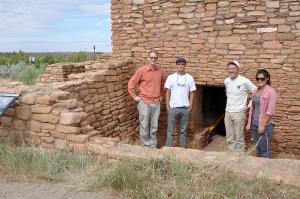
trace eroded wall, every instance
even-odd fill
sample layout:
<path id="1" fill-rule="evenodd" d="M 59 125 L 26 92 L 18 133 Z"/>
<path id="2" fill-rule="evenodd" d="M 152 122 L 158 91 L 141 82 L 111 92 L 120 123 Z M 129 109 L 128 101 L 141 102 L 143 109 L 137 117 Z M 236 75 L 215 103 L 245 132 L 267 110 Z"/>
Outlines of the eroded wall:
<path id="1" fill-rule="evenodd" d="M 129 96 L 127 92 L 127 85 L 128 79 L 134 71 L 133 63 L 130 59 L 120 61 L 115 59 L 111 60 L 106 60 L 105 63 L 99 62 L 89 62 L 79 64 L 85 67 L 89 72 L 69 74 L 67 78 L 68 81 L 48 83 L 40 83 L 34 86 L 25 86 L 20 83 L 11 83 L 0 86 L 0 92 L 9 93 L 20 93 L 21 95 L 19 99 L 13 107 L 8 109 L 1 118 L 0 138 L 19 144 L 23 142 L 32 145 L 36 145 L 48 148 L 56 148 L 66 150 L 70 150 L 85 151 L 87 142 L 94 137 L 100 136 L 117 138 L 121 140 L 134 138 L 138 126 L 136 114 L 134 114 L 135 104 L 133 100 L 129 100 Z M 51 74 L 51 69 L 56 72 L 57 66 L 51 66 L 47 69 Z M 73 64 L 61 64 L 62 67 L 71 67 Z M 57 79 L 60 75 L 52 77 Z"/>

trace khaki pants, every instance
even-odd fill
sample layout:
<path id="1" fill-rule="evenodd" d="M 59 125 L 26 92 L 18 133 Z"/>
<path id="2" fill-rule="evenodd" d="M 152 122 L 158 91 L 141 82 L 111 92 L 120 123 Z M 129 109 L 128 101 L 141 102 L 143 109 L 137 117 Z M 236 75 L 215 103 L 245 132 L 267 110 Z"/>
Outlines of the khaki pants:
<path id="1" fill-rule="evenodd" d="M 244 128 L 246 119 L 246 115 L 245 111 L 241 111 L 243 112 L 226 112 L 224 121 L 226 130 L 226 134 L 227 146 L 228 150 L 234 152 L 240 152 L 245 153 L 245 149 Z"/>

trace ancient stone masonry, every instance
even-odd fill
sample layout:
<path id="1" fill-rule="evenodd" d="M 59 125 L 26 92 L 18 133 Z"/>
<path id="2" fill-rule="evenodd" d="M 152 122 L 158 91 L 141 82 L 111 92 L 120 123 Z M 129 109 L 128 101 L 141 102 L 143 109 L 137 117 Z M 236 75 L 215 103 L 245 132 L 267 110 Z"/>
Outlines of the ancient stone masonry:
<path id="1" fill-rule="evenodd" d="M 153 49 L 159 52 L 159 63 L 168 72 L 174 71 L 174 57 L 183 56 L 188 59 L 187 71 L 194 76 L 198 86 L 223 86 L 223 81 L 226 76 L 226 63 L 230 60 L 238 60 L 242 65 L 241 73 L 254 81 L 255 73 L 258 68 L 266 68 L 271 72 L 272 83 L 279 95 L 276 117 L 276 126 L 274 134 L 273 151 L 277 153 L 287 153 L 300 154 L 300 89 L 298 85 L 300 80 L 300 0 L 260 0 L 256 1 L 244 0 L 227 0 L 221 1 L 211 0 L 112 0 L 111 13 L 112 11 L 113 49 L 114 54 L 125 57 L 132 57 L 135 67 L 145 62 L 148 50 Z M 162 120 L 161 124 L 167 122 Z"/>
<path id="2" fill-rule="evenodd" d="M 7 92 L 20 93 L 21 97 L 13 107 L 9 109 L 1 119 L 2 125 L 0 131 L 1 138 L 11 138 L 15 142 L 20 142 L 24 141 L 29 144 L 38 145 L 48 148 L 56 148 L 66 150 L 71 150 L 86 151 L 86 143 L 92 137 L 96 136 L 115 137 L 120 139 L 124 139 L 133 134 L 137 128 L 136 115 L 131 113 L 135 105 L 130 99 L 126 91 L 128 78 L 132 75 L 133 67 L 131 59 L 120 62 L 116 60 L 108 61 L 104 64 L 100 62 L 94 62 L 80 63 L 90 72 L 72 74 L 67 77 L 69 81 L 44 84 L 42 83 L 32 87 L 27 87 L 20 83 L 11 83 L 0 88 L 0 92 Z M 49 74 L 52 70 L 56 71 L 58 65 L 53 65 L 48 68 Z M 61 68 L 75 66 L 71 64 L 61 65 Z"/>
<path id="3" fill-rule="evenodd" d="M 259 67 L 270 70 L 272 83 L 278 94 L 277 110 L 275 119 L 276 125 L 274 133 L 272 149 L 275 154 L 282 153 L 300 155 L 300 80 L 300 0 L 260 0 L 256 1 L 242 0 L 112 0 L 111 10 L 112 16 L 112 32 L 113 54 L 105 56 L 96 61 L 91 61 L 77 64 L 67 63 L 56 64 L 49 66 L 44 74 L 37 79 L 37 86 L 27 87 L 20 83 L 11 83 L 7 85 L 0 85 L 0 92 L 20 93 L 21 97 L 13 107 L 9 109 L 1 119 L 0 137 L 42 146 L 48 148 L 55 148 L 67 150 L 92 151 L 93 144 L 116 145 L 106 137 L 113 137 L 118 140 L 135 138 L 138 134 L 138 119 L 136 105 L 127 92 L 127 82 L 137 68 L 145 63 L 150 49 L 158 51 L 159 57 L 159 63 L 168 74 L 175 71 L 174 57 L 182 56 L 188 59 L 186 70 L 194 76 L 197 86 L 197 91 L 194 96 L 194 104 L 189 130 L 190 135 L 207 127 L 205 120 L 210 116 L 204 114 L 208 105 L 215 107 L 221 103 L 221 98 L 213 96 L 219 88 L 223 88 L 223 82 L 227 75 L 226 64 L 229 60 L 238 60 L 241 64 L 241 74 L 254 81 L 255 73 Z M 163 104 L 159 125 L 160 146 L 163 142 L 166 132 L 166 114 L 165 108 Z M 207 87 L 218 88 L 208 92 Z M 204 140 L 196 134 L 198 141 Z"/>
<path id="4" fill-rule="evenodd" d="M 48 67 L 44 73 L 44 74 L 37 78 L 36 83 L 43 83 L 60 82 L 64 82 L 69 80 L 68 77 L 70 74 L 87 72 L 96 68 L 107 62 L 110 58 L 110 54 L 105 54 L 100 57 L 99 57 L 97 61 L 93 61 L 78 63 L 61 63 L 53 64 Z"/>

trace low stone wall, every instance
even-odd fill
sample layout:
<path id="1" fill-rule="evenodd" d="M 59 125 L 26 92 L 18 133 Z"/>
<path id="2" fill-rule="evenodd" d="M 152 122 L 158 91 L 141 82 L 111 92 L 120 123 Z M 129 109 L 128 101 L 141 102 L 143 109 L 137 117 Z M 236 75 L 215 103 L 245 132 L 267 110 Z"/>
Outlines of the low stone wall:
<path id="1" fill-rule="evenodd" d="M 82 150 L 89 138 L 98 135 L 109 137 L 115 137 L 119 139 L 125 139 L 134 134 L 138 124 L 136 120 L 136 115 L 132 113 L 135 108 L 135 103 L 130 100 L 127 91 L 127 85 L 128 79 L 132 74 L 134 69 L 131 60 L 123 61 L 112 60 L 104 64 L 95 62 L 89 65 L 90 72 L 72 74 L 68 76 L 69 81 L 52 83 L 45 84 L 41 83 L 31 87 L 25 86 L 20 83 L 11 83 L 4 86 L 0 86 L 0 92 L 16 93 L 20 93 L 21 96 L 14 106 L 8 109 L 1 118 L 1 123 L 0 136 L 5 139 L 9 139 L 16 143 L 24 142 L 28 144 L 41 146 L 47 148 L 55 148 L 67 150 Z M 52 65 L 47 69 L 55 71 L 56 67 Z"/>
<path id="2" fill-rule="evenodd" d="M 97 59 L 97 61 L 89 61 L 77 63 L 58 63 L 50 65 L 49 66 L 41 76 L 36 79 L 36 83 L 43 83 L 60 82 L 64 82 L 69 80 L 68 77 L 70 74 L 82 73 L 90 71 L 103 65 L 110 60 L 111 56 L 111 54 L 103 54 L 102 56 Z"/>

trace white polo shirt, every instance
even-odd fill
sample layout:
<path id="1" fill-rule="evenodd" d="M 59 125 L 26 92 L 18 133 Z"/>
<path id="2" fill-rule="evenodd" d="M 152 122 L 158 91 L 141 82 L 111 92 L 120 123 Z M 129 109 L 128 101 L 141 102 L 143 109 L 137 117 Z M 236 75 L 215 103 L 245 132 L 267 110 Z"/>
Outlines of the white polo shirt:
<path id="1" fill-rule="evenodd" d="M 189 107 L 190 105 L 189 98 L 189 92 L 195 91 L 196 87 L 194 79 L 190 74 L 186 73 L 184 74 L 186 75 L 180 75 L 176 73 L 169 75 L 165 83 L 164 87 L 171 90 L 170 99 L 170 104 L 169 104 L 171 108 L 178 107 Z"/>
<path id="2" fill-rule="evenodd" d="M 246 110 L 247 98 L 248 93 L 253 93 L 257 88 L 250 80 L 240 75 L 239 75 L 234 79 L 230 79 L 232 78 L 228 77 L 224 80 L 224 84 L 226 89 L 227 100 L 226 109 L 227 112 L 237 112 L 244 111 Z"/>

